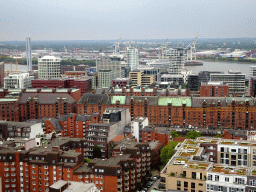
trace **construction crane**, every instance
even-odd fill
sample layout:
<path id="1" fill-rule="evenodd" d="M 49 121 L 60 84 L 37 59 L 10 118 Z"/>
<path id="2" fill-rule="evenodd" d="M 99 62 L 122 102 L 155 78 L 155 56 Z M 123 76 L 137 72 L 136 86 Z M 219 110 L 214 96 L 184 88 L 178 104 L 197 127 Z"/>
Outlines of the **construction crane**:
<path id="1" fill-rule="evenodd" d="M 199 34 L 197 33 L 196 37 L 192 43 L 191 43 L 186 47 L 187 51 L 187 61 L 193 61 L 193 53 L 194 55 L 194 61 L 196 61 L 196 46 L 195 48 L 197 40 Z"/>
<path id="2" fill-rule="evenodd" d="M 117 40 L 119 41 L 114 44 L 115 48 L 114 54 L 117 55 L 117 52 L 119 52 L 119 45 L 121 44 L 122 34 L 120 38 L 121 39 Z"/>
<path id="3" fill-rule="evenodd" d="M 160 59 L 164 59 L 166 57 L 164 55 L 167 49 L 167 48 L 169 37 L 168 37 L 166 41 L 161 47 L 160 50 L 161 48 L 161 54 Z"/>

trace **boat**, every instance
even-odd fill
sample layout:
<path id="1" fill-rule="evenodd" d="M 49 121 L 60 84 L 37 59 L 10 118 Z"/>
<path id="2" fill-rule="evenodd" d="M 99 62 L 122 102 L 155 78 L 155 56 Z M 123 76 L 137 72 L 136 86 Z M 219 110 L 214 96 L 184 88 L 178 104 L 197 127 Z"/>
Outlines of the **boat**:
<path id="1" fill-rule="evenodd" d="M 202 66 L 203 64 L 203 62 L 195 61 L 186 61 L 184 65 L 185 66 Z"/>

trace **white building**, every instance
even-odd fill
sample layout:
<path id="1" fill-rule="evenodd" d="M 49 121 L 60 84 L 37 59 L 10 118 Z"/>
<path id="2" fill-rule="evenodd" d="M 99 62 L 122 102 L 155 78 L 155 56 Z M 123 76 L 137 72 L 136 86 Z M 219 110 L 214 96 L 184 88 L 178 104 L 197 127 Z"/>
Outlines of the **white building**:
<path id="1" fill-rule="evenodd" d="M 113 78 L 114 80 L 114 75 L 112 70 L 99 70 L 98 75 L 98 87 L 101 88 L 107 88 L 111 87 L 111 83 Z"/>
<path id="2" fill-rule="evenodd" d="M 137 139 L 137 142 L 141 141 L 140 140 L 140 131 L 146 126 L 148 126 L 148 118 L 146 117 L 138 117 L 132 121 L 131 124 L 131 132 L 133 136 Z"/>
<path id="3" fill-rule="evenodd" d="M 191 73 L 192 75 L 192 71 L 190 70 L 183 69 L 181 72 L 181 75 L 183 75 L 183 79 L 184 83 L 187 83 L 188 77 Z"/>
<path id="4" fill-rule="evenodd" d="M 229 92 L 232 93 L 245 93 L 245 74 L 241 74 L 240 72 L 232 72 L 230 70 L 228 74 L 210 74 L 210 81 L 215 82 L 223 82 L 224 84 L 228 84 L 229 88 Z"/>
<path id="5" fill-rule="evenodd" d="M 180 74 L 182 69 L 184 69 L 185 59 L 184 53 L 184 49 L 182 48 L 172 48 L 174 49 L 170 49 L 168 54 L 170 63 L 169 73 L 174 74 Z"/>
<path id="6" fill-rule="evenodd" d="M 131 70 L 132 71 L 138 68 L 139 66 L 138 50 L 135 48 L 130 46 L 128 47 L 127 48 L 127 64 L 128 66 Z"/>
<path id="7" fill-rule="evenodd" d="M 121 57 L 113 56 L 109 58 L 107 58 L 96 60 L 96 68 L 98 73 L 101 70 L 109 70 L 113 71 L 114 78 L 120 78 L 121 76 Z"/>
<path id="8" fill-rule="evenodd" d="M 4 88 L 14 88 L 25 89 L 31 86 L 31 80 L 35 79 L 34 78 L 34 76 L 29 76 L 29 73 L 20 73 L 16 74 L 11 74 L 8 76 L 4 78 Z"/>
<path id="9" fill-rule="evenodd" d="M 38 78 L 45 79 L 53 79 L 60 78 L 61 75 L 60 70 L 60 63 L 61 59 L 53 56 L 44 56 L 43 58 L 39 58 L 38 61 Z"/>

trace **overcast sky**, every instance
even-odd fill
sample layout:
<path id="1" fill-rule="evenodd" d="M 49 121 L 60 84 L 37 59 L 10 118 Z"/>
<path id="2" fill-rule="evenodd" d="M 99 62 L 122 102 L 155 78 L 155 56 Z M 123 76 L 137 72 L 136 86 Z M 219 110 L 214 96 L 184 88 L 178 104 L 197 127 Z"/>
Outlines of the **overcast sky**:
<path id="1" fill-rule="evenodd" d="M 199 38 L 225 38 L 248 37 L 255 37 L 256 31 L 256 0 L 0 0 L 0 41 L 7 40 L 24 40 L 28 36 L 35 40 L 74 40 L 97 39 L 119 39 L 122 34 L 122 39 L 164 39 L 170 36 L 170 39 L 185 38 L 194 38 L 197 32 L 199 32 Z"/>

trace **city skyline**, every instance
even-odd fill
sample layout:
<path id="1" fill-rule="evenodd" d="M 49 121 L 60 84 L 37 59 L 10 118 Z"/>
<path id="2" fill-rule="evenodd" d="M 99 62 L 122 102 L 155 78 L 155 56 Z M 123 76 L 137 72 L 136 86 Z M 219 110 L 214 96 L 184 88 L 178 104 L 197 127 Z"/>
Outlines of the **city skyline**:
<path id="1" fill-rule="evenodd" d="M 118 39 L 121 34 L 124 39 L 160 39 L 168 37 L 172 39 L 187 38 L 194 38 L 198 31 L 200 38 L 227 38 L 254 37 L 255 31 L 255 13 L 254 9 L 256 2 L 251 0 L 245 1 L 238 0 L 234 1 L 229 0 L 224 2 L 219 0 L 213 1 L 204 1 L 200 0 L 188 1 L 184 0 L 175 2 L 166 0 L 156 1 L 152 0 L 144 1 L 139 1 L 131 0 L 127 2 L 112 0 L 106 2 L 98 0 L 88 3 L 83 1 L 77 0 L 71 2 L 67 0 L 54 2 L 46 0 L 33 2 L 22 2 L 15 0 L 5 2 L 1 2 L 0 4 L 3 9 L 0 14 L 0 23 L 3 27 L 1 31 L 0 41 L 8 41 L 23 40 L 27 37 L 31 37 L 34 40 L 79 40 Z"/>

